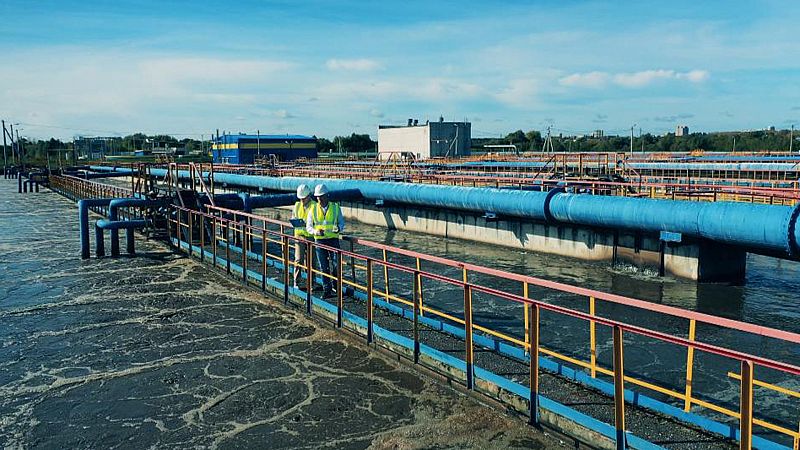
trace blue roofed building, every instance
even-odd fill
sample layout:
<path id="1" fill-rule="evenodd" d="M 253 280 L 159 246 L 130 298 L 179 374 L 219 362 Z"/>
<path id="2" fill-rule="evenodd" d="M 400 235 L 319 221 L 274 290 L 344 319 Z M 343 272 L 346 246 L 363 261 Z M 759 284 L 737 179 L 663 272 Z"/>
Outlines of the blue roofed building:
<path id="1" fill-rule="evenodd" d="M 235 135 L 224 135 L 214 140 L 212 147 L 212 154 L 214 163 L 240 164 L 252 164 L 260 160 L 269 160 L 274 154 L 278 161 L 289 161 L 301 158 L 316 158 L 318 154 L 317 147 L 317 140 L 314 136 L 298 135 L 257 135 L 237 134 Z"/>

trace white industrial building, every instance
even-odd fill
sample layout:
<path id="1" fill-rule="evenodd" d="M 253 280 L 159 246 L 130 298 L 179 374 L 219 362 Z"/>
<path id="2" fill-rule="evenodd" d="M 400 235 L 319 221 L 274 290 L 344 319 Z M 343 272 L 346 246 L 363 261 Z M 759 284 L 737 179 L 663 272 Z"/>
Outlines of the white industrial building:
<path id="1" fill-rule="evenodd" d="M 426 159 L 434 157 L 459 157 L 469 155 L 471 146 L 471 124 L 467 122 L 445 122 L 442 118 L 437 122 L 428 122 L 420 125 L 417 120 L 410 119 L 407 126 L 379 126 L 378 133 L 378 150 L 380 159 L 403 158 L 411 156 L 416 159 Z"/>

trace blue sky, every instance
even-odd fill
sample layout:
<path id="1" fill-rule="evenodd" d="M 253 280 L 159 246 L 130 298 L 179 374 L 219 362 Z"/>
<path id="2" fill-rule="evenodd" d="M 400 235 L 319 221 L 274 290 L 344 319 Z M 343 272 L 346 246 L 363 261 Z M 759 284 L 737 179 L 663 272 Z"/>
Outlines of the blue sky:
<path id="1" fill-rule="evenodd" d="M 474 138 L 494 136 L 517 130 L 545 129 L 548 125 L 565 134 L 586 133 L 598 128 L 610 133 L 626 133 L 634 123 L 646 132 L 662 133 L 682 122 L 699 131 L 786 127 L 800 120 L 800 1 L 585 2 L 575 1 L 406 1 L 402 2 L 320 1 L 244 1 L 235 3 L 190 1 L 6 1 L 0 29 L 0 51 L 4 56 L 0 82 L 0 116 L 16 123 L 30 137 L 127 134 L 135 131 L 200 136 L 217 128 L 231 132 L 296 133 L 329 137 L 354 132 L 376 134 L 377 125 L 403 123 L 407 118 L 471 120 Z"/>

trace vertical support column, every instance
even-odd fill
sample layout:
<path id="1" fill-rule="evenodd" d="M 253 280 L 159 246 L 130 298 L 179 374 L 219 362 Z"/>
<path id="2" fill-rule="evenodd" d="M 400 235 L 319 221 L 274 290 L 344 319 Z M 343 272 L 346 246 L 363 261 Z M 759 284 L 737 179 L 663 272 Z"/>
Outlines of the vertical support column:
<path id="1" fill-rule="evenodd" d="M 96 226 L 95 227 L 96 251 L 96 257 L 105 257 L 104 236 L 103 230 L 100 227 Z"/>
<path id="2" fill-rule="evenodd" d="M 751 361 L 741 361 L 741 378 L 740 401 L 740 450 L 750 450 L 752 446 L 753 405 L 753 378 L 754 366 Z"/>
<path id="3" fill-rule="evenodd" d="M 135 255 L 135 245 L 134 228 L 126 228 L 126 250 L 128 254 L 132 256 Z"/>
<path id="4" fill-rule="evenodd" d="M 418 293 L 418 287 L 419 271 L 413 271 L 413 288 L 412 292 L 413 306 L 413 335 L 414 343 L 413 358 L 415 364 L 419 362 L 420 348 L 419 331 L 419 315 L 420 309 Z"/>
<path id="5" fill-rule="evenodd" d="M 535 425 L 539 425 L 539 399 L 538 395 L 539 383 L 539 349 L 540 345 L 539 324 L 540 309 L 538 305 L 532 305 L 528 307 L 529 315 L 528 320 L 530 324 L 527 337 L 530 343 L 529 392 L 530 397 L 529 406 L 529 423 Z"/>
<path id="6" fill-rule="evenodd" d="M 314 275 L 313 274 L 313 253 L 314 249 L 310 240 L 309 242 L 305 243 L 300 242 L 299 245 L 306 245 L 306 257 L 305 261 L 307 277 L 306 282 L 306 312 L 311 315 L 312 311 L 312 303 L 313 301 L 312 296 Z M 295 270 L 301 270 L 296 265 Z M 323 278 L 326 274 L 322 274 Z"/>
<path id="7" fill-rule="evenodd" d="M 367 304 L 367 344 L 372 343 L 374 339 L 374 322 L 373 299 L 373 263 L 372 259 L 366 259 L 366 274 Z"/>
<path id="8" fill-rule="evenodd" d="M 341 250 L 338 251 L 337 266 L 337 327 L 342 329 L 343 323 L 343 312 L 344 308 L 343 299 L 343 291 L 344 287 L 343 278 L 343 255 Z"/>
<path id="9" fill-rule="evenodd" d="M 590 374 L 592 378 L 596 378 L 596 359 L 597 355 L 596 344 L 596 321 L 590 321 Z M 591 316 L 595 316 L 595 297 L 589 297 L 589 313 Z"/>
<path id="10" fill-rule="evenodd" d="M 465 333 L 465 351 L 466 373 L 466 387 L 471 390 L 474 389 L 474 357 L 473 334 L 472 311 L 472 290 L 470 284 L 464 284 L 464 311 Z"/>
<path id="11" fill-rule="evenodd" d="M 624 360 L 623 337 L 623 329 L 616 324 L 613 328 L 613 356 L 614 390 L 615 416 L 616 440 L 616 446 L 617 450 L 623 450 L 627 448 L 625 429 L 625 411 L 624 388 Z"/>
<path id="12" fill-rule="evenodd" d="M 692 401 L 692 390 L 693 368 L 694 347 L 690 346 L 687 349 L 686 377 L 685 386 L 685 395 L 684 412 L 690 412 Z M 696 323 L 695 319 L 691 319 L 689 325 L 689 331 L 688 338 L 691 342 L 695 340 L 696 330 Z"/>

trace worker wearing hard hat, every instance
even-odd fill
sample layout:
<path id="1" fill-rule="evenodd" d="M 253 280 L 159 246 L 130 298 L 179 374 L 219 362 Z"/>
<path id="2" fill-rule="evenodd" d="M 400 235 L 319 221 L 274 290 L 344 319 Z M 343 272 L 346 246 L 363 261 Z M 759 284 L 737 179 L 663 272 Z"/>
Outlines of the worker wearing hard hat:
<path id="1" fill-rule="evenodd" d="M 306 231 L 312 234 L 316 242 L 325 246 L 339 248 L 340 233 L 344 230 L 345 224 L 340 207 L 337 203 L 329 201 L 327 188 L 324 184 L 320 184 L 315 187 L 314 193 L 317 203 L 310 210 L 306 222 Z M 317 247 L 316 256 L 320 269 L 324 273 L 335 277 L 338 273 L 338 260 L 336 252 Z M 333 295 L 332 278 L 323 275 L 323 286 L 324 290 L 323 297 L 329 297 Z"/>
<path id="2" fill-rule="evenodd" d="M 309 233 L 305 227 L 306 221 L 310 211 L 316 203 L 313 199 L 311 190 L 305 183 L 298 186 L 296 194 L 298 199 L 294 206 L 291 221 L 294 226 L 294 236 L 307 239 L 313 239 L 313 233 Z M 305 264 L 306 258 L 306 251 L 307 245 L 299 240 L 295 240 L 293 283 L 295 289 L 299 288 L 298 283 L 301 271 L 299 266 Z"/>

